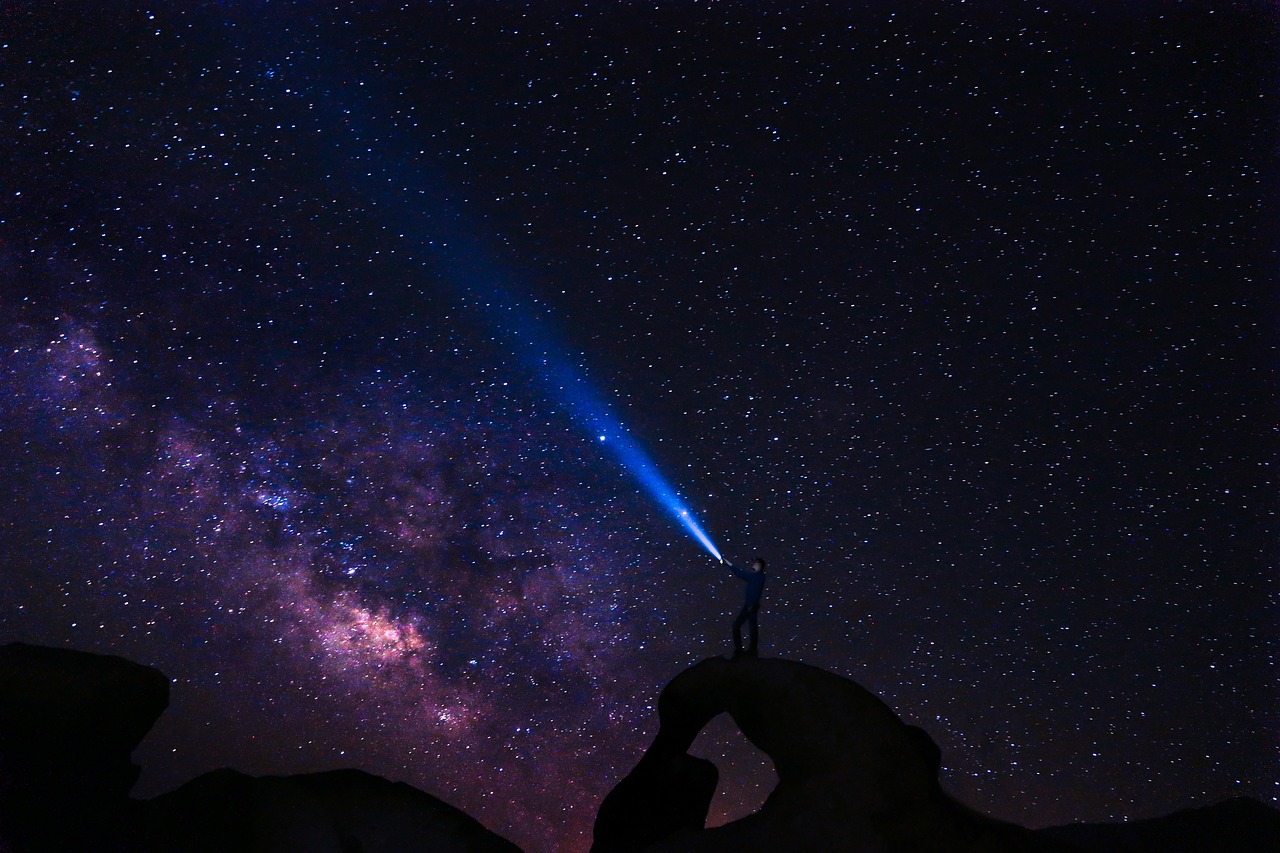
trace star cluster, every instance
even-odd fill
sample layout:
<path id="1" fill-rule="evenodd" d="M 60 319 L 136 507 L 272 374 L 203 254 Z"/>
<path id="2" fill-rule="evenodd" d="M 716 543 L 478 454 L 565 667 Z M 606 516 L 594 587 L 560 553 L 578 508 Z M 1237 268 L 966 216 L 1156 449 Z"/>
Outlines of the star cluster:
<path id="1" fill-rule="evenodd" d="M 762 649 L 854 677 L 942 745 L 945 785 L 971 806 L 1030 825 L 1143 817 L 1231 796 L 1280 797 L 1271 429 L 1274 310 L 1266 236 L 1273 236 L 1276 11 L 1267 4 L 854 4 L 510 4 L 170 3 L 126 11 L 113 4 L 10 3 L 0 15 L 0 106 L 7 152 L 0 169 L 0 637 L 119 653 L 159 667 L 174 679 L 173 704 L 138 753 L 145 797 L 220 765 L 277 774 L 352 765 L 423 787 L 533 851 L 587 849 L 595 807 L 653 736 L 657 690 L 684 665 L 725 651 L 740 589 L 617 465 L 556 394 L 557 371 L 520 341 L 534 328 L 653 456 L 730 559 L 769 558 Z M 713 822 L 751 812 L 773 785 L 768 760 L 720 721 L 697 744 L 723 771 Z"/>

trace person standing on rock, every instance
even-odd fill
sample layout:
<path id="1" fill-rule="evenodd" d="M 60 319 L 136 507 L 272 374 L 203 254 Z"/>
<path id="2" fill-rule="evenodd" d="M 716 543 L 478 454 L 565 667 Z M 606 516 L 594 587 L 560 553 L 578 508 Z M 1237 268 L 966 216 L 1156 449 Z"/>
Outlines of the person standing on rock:
<path id="1" fill-rule="evenodd" d="M 766 568 L 766 560 L 756 556 L 751 565 L 751 571 L 742 570 L 721 557 L 721 562 L 725 565 L 740 579 L 746 583 L 744 606 L 733 623 L 734 657 L 744 654 L 742 631 L 744 623 L 748 626 L 749 644 L 745 650 L 746 654 L 753 657 L 758 656 L 758 615 L 764 587 L 767 579 Z"/>

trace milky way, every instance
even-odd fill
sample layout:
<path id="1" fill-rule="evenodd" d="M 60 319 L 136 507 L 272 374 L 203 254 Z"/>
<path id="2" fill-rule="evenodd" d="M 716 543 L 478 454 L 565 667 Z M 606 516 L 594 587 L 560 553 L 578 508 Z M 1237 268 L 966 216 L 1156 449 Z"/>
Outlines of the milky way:
<path id="1" fill-rule="evenodd" d="M 908 12 L 874 4 L 843 12 L 758 3 L 522 11 L 484 3 L 333 10 L 301 4 L 168 4 L 152 12 L 11 3 L 0 16 L 4 158 L 0 220 L 0 637 L 116 653 L 159 667 L 173 679 L 173 704 L 139 751 L 139 796 L 153 796 L 218 765 L 275 774 L 353 766 L 423 787 L 533 851 L 586 849 L 595 808 L 653 736 L 657 690 L 684 666 L 730 649 L 728 628 L 743 591 L 617 463 L 572 398 L 589 394 L 672 481 L 731 559 L 765 555 L 774 571 L 762 616 L 762 653 L 802 660 L 859 680 L 942 745 L 945 785 L 971 806 L 1032 825 L 1153 815 L 1236 795 L 1277 802 L 1274 541 L 1267 366 L 1272 363 L 1266 182 L 1272 174 L 1274 8 L 1244 5 L 1211 14 L 1148 2 L 1119 10 L 997 4 Z M 769 763 L 721 720 L 696 747 L 722 767 L 715 823 L 752 811 L 773 785 Z"/>

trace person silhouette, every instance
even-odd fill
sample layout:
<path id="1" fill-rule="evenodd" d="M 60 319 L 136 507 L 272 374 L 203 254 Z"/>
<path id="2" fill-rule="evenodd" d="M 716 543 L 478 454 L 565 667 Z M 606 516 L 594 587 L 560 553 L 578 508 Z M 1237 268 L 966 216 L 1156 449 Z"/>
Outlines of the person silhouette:
<path id="1" fill-rule="evenodd" d="M 758 655 L 758 615 L 764 587 L 767 579 L 767 565 L 765 560 L 759 557 L 754 558 L 749 571 L 742 570 L 721 557 L 721 562 L 729 568 L 733 574 L 746 583 L 744 606 L 733 623 L 734 657 L 744 654 L 754 657 Z M 745 623 L 748 628 L 749 645 L 743 650 L 742 628 Z"/>

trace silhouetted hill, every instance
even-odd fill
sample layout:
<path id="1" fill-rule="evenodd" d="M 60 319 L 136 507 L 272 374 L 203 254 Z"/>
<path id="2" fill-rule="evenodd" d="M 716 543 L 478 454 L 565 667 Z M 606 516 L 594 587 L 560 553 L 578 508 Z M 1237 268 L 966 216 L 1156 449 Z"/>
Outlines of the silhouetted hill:
<path id="1" fill-rule="evenodd" d="M 659 699 L 660 731 L 637 765 L 606 797 L 597 816 L 593 853 L 713 853 L 808 853 L 1264 853 L 1280 851 L 1280 813 L 1254 800 L 1237 800 L 1130 824 L 1076 825 L 1031 831 L 978 814 L 946 795 L 938 785 L 939 749 L 923 730 L 905 724 L 880 700 L 852 681 L 798 662 L 745 658 L 707 660 L 674 677 Z M 228 769 L 211 772 L 148 802 L 127 797 L 139 772 L 129 756 L 167 705 L 169 682 L 159 671 L 116 657 L 13 643 L 0 647 L 0 853 L 468 853 L 519 853 L 519 849 L 461 811 L 417 789 L 352 769 L 281 777 L 253 777 Z M 719 713 L 729 713 L 747 738 L 771 757 L 780 781 L 759 812 L 721 827 L 703 828 L 719 777 L 714 764 L 686 753 L 703 727 Z"/>
<path id="2" fill-rule="evenodd" d="M 744 853 L 772 851 L 803 853 L 1177 853 L 1280 853 L 1280 814 L 1256 801 L 1238 800 L 1130 824 L 1059 827 L 1035 832 L 978 814 L 945 794 L 938 784 L 940 750 L 923 730 L 905 724 L 879 699 L 849 679 L 797 662 L 743 657 L 732 660 L 714 658 L 695 665 L 672 680 L 659 697 L 660 732 L 633 770 L 606 797 L 597 815 L 593 853 Z M 720 713 L 729 713 L 747 739 L 772 758 L 779 784 L 757 813 L 714 829 L 703 829 L 718 777 L 713 764 L 686 754 L 703 726 Z"/>
<path id="3" fill-rule="evenodd" d="M 815 667 L 784 660 L 741 657 L 734 660 L 709 659 L 676 676 L 664 690 L 659 701 L 660 731 L 634 770 L 606 798 L 596 819 L 594 853 L 635 853 L 639 851 L 823 851 L 1058 851 L 1054 839 L 1038 837 L 1026 829 L 979 815 L 948 797 L 938 785 L 939 749 L 923 730 L 904 724 L 884 703 L 855 683 Z M 702 829 L 715 784 L 714 770 L 686 752 L 704 726 L 721 712 L 728 712 L 746 737 L 773 760 L 779 783 L 759 812 L 717 828 Z"/>
<path id="4" fill-rule="evenodd" d="M 257 779 L 232 770 L 216 770 L 148 802 L 127 798 L 139 772 L 129 757 L 168 703 L 168 679 L 156 670 L 115 657 L 14 643 L 0 647 L 0 850 L 4 853 L 287 853 L 519 853 L 519 848 L 488 830 L 461 811 L 417 789 L 354 770 Z"/>
<path id="5" fill-rule="evenodd" d="M 16 643 L 0 646 L 0 837 L 18 850 L 73 850 L 100 839 L 103 827 L 112 827 L 121 817 L 121 809 L 141 770 L 131 762 L 131 754 L 168 704 L 169 680 L 156 670 L 120 658 Z"/>
<path id="6" fill-rule="evenodd" d="M 519 853 L 519 848 L 492 833 L 462 811 L 411 786 L 350 769 L 281 777 L 252 777 L 227 768 L 202 775 L 176 790 L 143 804 L 135 827 L 138 853 L 222 853 L 226 851 L 279 851 L 389 853 Z"/>
<path id="7" fill-rule="evenodd" d="M 1277 853 L 1280 849 L 1280 812 L 1254 799 L 1240 798 L 1198 808 L 1182 810 L 1166 816 L 1133 822 L 1104 824 L 1076 824 L 1042 829 L 1037 833 L 1065 844 L 1076 853 Z"/>

